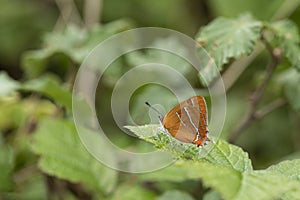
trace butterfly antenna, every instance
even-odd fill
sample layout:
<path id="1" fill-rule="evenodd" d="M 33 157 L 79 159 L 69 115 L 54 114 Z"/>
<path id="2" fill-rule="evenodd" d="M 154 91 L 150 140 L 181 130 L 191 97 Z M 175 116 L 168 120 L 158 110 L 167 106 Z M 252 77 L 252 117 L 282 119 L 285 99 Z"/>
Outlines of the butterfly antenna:
<path id="1" fill-rule="evenodd" d="M 148 102 L 145 102 L 145 103 L 148 107 L 152 109 L 157 113 L 158 113 L 159 117 L 158 115 L 160 121 L 162 121 L 163 118 L 163 114 L 155 108 Z"/>

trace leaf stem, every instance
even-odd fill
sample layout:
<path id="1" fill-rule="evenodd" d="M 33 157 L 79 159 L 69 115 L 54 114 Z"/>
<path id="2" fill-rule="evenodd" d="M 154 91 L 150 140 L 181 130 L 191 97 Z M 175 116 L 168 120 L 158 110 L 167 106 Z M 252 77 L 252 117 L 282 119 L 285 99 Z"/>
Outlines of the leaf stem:
<path id="1" fill-rule="evenodd" d="M 268 41 L 264 38 L 262 33 L 261 41 L 265 44 L 266 49 L 270 52 L 271 58 L 271 59 L 266 69 L 264 78 L 262 82 L 258 87 L 252 94 L 250 97 L 250 109 L 248 113 L 244 119 L 237 127 L 232 133 L 229 138 L 229 142 L 234 142 L 241 134 L 246 127 L 252 122 L 257 119 L 259 119 L 265 115 L 272 111 L 272 110 L 269 109 L 276 109 L 277 107 L 282 105 L 283 103 L 277 103 L 273 105 L 269 103 L 269 107 L 266 107 L 258 112 L 257 113 L 257 108 L 259 103 L 272 76 L 272 75 L 280 61 L 281 55 L 282 54 L 281 49 L 275 48 L 272 47 Z"/>

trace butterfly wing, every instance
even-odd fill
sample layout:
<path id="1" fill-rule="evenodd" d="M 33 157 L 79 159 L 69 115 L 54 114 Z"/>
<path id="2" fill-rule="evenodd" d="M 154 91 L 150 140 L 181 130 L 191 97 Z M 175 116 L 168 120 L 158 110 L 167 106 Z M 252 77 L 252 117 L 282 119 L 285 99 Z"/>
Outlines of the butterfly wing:
<path id="1" fill-rule="evenodd" d="M 164 126 L 172 136 L 179 140 L 183 142 L 192 143 L 194 142 L 197 135 L 199 135 L 204 138 L 207 132 L 207 112 L 205 100 L 202 96 L 196 96 L 188 99 L 182 102 L 176 106 L 165 115 L 162 122 Z"/>
<path id="2" fill-rule="evenodd" d="M 200 118 L 198 126 L 199 130 L 201 130 L 200 134 L 201 134 L 202 137 L 206 137 L 207 136 L 208 128 L 208 117 L 207 106 L 205 100 L 202 96 L 196 96 L 198 105 L 196 108 L 200 110 L 197 110 L 200 116 L 199 116 Z"/>
<path id="3" fill-rule="evenodd" d="M 181 114 L 181 107 L 179 103 L 178 105 L 168 112 L 163 119 L 163 125 L 173 137 L 183 142 L 190 143 L 195 137 L 195 133 L 191 132 L 191 130 L 182 123 Z"/>

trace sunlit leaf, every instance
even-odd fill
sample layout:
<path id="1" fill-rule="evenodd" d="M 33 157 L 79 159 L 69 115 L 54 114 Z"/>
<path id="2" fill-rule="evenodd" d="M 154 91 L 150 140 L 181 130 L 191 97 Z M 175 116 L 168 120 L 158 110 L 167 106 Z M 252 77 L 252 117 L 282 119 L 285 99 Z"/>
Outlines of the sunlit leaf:
<path id="1" fill-rule="evenodd" d="M 246 173 L 242 174 L 241 179 L 240 187 L 234 199 L 238 200 L 239 199 L 246 199 L 244 200 L 251 199 L 277 199 L 281 197 L 286 194 L 290 194 L 292 196 L 298 196 L 299 198 L 300 192 L 300 184 L 290 180 L 286 177 L 275 173 L 270 173 L 267 171 L 254 171 L 250 173 Z"/>
<path id="2" fill-rule="evenodd" d="M 283 161 L 276 165 L 273 165 L 266 170 L 270 171 L 274 173 L 277 173 L 289 178 L 291 180 L 297 181 L 299 185 L 300 183 L 300 160 L 298 159 L 294 159 L 296 160 Z M 295 199 L 299 198 L 299 193 L 300 195 L 299 189 L 298 192 L 292 193 L 287 193 L 283 195 L 282 199 Z"/>
<path id="3" fill-rule="evenodd" d="M 300 159 L 296 159 L 294 160 L 285 161 L 278 163 L 280 164 L 274 165 L 273 165 L 267 169 L 270 171 L 278 173 L 288 177 L 293 180 L 299 181 L 300 184 Z"/>
<path id="4" fill-rule="evenodd" d="M 219 140 L 211 151 L 203 158 L 199 157 L 199 154 L 204 151 L 206 151 L 206 148 L 199 148 L 193 144 L 182 143 L 165 133 L 160 130 L 160 125 L 147 125 L 143 126 L 125 126 L 130 130 L 142 139 L 154 144 L 157 148 L 161 148 L 162 150 L 171 152 L 181 158 L 186 159 L 190 159 L 200 161 L 207 161 L 218 165 L 227 167 L 232 168 L 238 171 L 245 171 L 252 170 L 251 160 L 249 159 L 248 154 L 238 147 L 227 143 L 226 141 Z"/>
<path id="5" fill-rule="evenodd" d="M 252 169 L 251 162 L 247 155 L 241 148 L 229 144 L 224 141 L 220 140 L 216 143 L 214 148 L 210 151 L 206 157 L 197 159 L 195 154 L 199 155 L 200 150 L 192 149 L 196 145 L 188 146 L 185 153 L 177 151 L 179 149 L 176 145 L 183 146 L 186 144 L 180 145 L 175 142 L 170 142 L 171 138 L 168 138 L 167 133 L 161 133 L 156 129 L 160 126 L 152 125 L 146 126 L 132 127 L 127 127 L 142 139 L 154 144 L 158 148 L 169 152 L 178 157 L 177 161 L 171 166 L 155 172 L 144 174 L 139 176 L 139 180 L 156 181 L 173 181 L 178 182 L 190 179 L 201 179 L 206 187 L 210 187 L 219 192 L 224 199 L 237 200 L 241 199 L 245 200 L 258 199 L 258 200 L 279 198 L 288 193 L 290 198 L 300 194 L 300 184 L 292 179 L 289 178 L 284 174 L 279 173 L 275 170 L 263 170 L 257 171 Z M 294 163 L 293 168 L 288 174 L 299 173 L 293 169 L 299 168 L 299 163 Z M 180 153 L 185 156 L 178 156 Z"/>

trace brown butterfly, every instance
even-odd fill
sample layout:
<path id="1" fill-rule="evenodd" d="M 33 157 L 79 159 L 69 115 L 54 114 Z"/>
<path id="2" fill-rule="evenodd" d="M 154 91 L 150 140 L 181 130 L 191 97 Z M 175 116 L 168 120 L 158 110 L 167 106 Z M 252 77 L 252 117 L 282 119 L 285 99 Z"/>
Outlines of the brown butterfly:
<path id="1" fill-rule="evenodd" d="M 208 137 L 207 112 L 207 108 L 205 100 L 202 96 L 194 96 L 184 101 L 177 105 L 172 109 L 163 117 L 161 116 L 159 117 L 162 125 L 172 136 L 182 142 L 189 143 L 193 143 L 200 147 L 206 144 L 210 140 Z M 146 103 L 147 105 L 161 115 L 159 111 L 153 107 L 147 102 Z"/>

